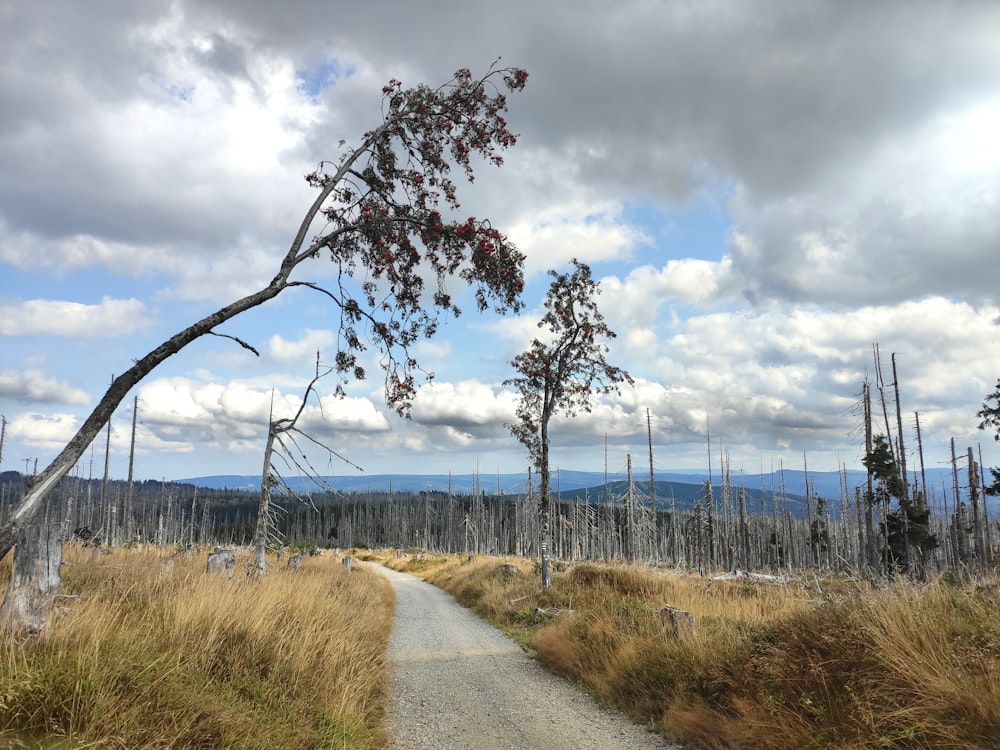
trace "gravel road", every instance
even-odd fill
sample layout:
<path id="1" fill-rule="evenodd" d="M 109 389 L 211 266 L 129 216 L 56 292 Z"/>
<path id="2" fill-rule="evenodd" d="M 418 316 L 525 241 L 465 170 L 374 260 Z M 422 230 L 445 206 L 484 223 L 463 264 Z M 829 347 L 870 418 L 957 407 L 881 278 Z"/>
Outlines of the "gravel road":
<path id="1" fill-rule="evenodd" d="M 398 750 L 535 750 L 610 750 L 618 748 L 677 748 L 634 724 L 621 715 L 601 708 L 589 697 L 543 669 L 509 638 L 459 605 L 451 595 L 413 576 L 380 566 L 372 566 L 391 581 L 397 598 L 396 619 L 388 653 L 396 667 L 387 723 Z"/>

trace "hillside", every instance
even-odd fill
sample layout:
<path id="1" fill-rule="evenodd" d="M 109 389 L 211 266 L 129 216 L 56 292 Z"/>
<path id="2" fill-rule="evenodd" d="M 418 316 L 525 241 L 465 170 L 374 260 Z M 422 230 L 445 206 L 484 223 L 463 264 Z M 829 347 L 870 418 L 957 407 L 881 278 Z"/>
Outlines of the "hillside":
<path id="1" fill-rule="evenodd" d="M 488 495 L 522 495 L 527 489 L 527 473 L 486 475 L 466 474 L 382 474 L 349 476 L 295 477 L 289 480 L 293 491 L 314 493 L 332 490 L 346 494 L 372 492 L 393 492 L 408 493 L 437 492 L 470 495 L 478 490 Z M 800 510 L 807 492 L 805 471 L 786 470 L 762 474 L 735 476 L 732 480 L 734 488 L 745 488 L 750 513 L 759 513 L 763 496 L 765 511 L 770 512 L 771 496 L 785 495 L 793 512 Z M 669 507 L 671 497 L 678 507 L 690 508 L 693 501 L 704 498 L 704 483 L 709 477 L 705 470 L 682 470 L 656 471 L 656 496 L 661 507 Z M 560 499 L 585 498 L 595 501 L 604 496 L 605 478 L 604 472 L 560 470 L 553 474 L 552 490 Z M 215 475 L 180 479 L 174 481 L 207 488 L 256 491 L 260 488 L 260 477 L 249 475 Z M 810 493 L 835 501 L 841 497 L 846 475 L 836 472 L 808 472 Z M 951 472 L 947 469 L 935 468 L 926 471 L 927 481 L 931 488 L 951 487 Z M 863 471 L 846 471 L 847 496 L 853 497 L 855 488 L 864 486 L 867 477 Z M 633 473 L 635 488 L 648 497 L 648 469 L 640 468 Z M 619 496 L 625 492 L 626 478 L 622 473 L 608 476 L 609 489 Z M 713 474 L 713 497 L 722 498 L 721 480 L 718 474 Z"/>

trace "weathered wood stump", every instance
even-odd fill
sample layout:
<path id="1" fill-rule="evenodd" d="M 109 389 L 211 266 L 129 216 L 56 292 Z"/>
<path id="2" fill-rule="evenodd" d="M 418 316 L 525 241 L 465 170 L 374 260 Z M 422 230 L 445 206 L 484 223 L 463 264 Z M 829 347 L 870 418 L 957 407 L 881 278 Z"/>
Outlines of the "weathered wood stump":
<path id="1" fill-rule="evenodd" d="M 13 570 L 6 596 L 0 609 L 0 627 L 10 632 L 36 636 L 44 630 L 48 622 L 56 592 L 61 585 L 60 570 L 62 559 L 62 529 L 59 523 L 30 525 L 18 530 L 13 555 Z"/>
<path id="2" fill-rule="evenodd" d="M 233 551 L 216 547 L 214 551 L 208 555 L 207 559 L 206 570 L 207 573 L 226 573 L 230 578 L 234 575 L 235 565 L 235 555 Z"/>
<path id="3" fill-rule="evenodd" d="M 289 557 L 288 563 L 288 567 L 297 570 L 301 568 L 302 560 L 302 556 L 297 554 Z"/>
<path id="4" fill-rule="evenodd" d="M 345 556 L 342 561 L 344 567 L 349 573 L 352 568 L 352 556 Z"/>
<path id="5" fill-rule="evenodd" d="M 677 640 L 682 640 L 694 633 L 695 625 L 695 621 L 692 614 L 684 610 L 668 606 L 664 606 L 659 611 L 660 618 L 664 628 L 664 634 L 669 633 L 671 637 Z"/>

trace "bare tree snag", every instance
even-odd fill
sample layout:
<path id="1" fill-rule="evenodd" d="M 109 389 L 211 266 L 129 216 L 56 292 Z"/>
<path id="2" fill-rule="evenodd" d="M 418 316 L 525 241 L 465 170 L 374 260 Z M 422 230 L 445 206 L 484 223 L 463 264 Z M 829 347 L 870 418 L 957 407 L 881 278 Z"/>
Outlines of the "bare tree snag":
<path id="1" fill-rule="evenodd" d="M 214 551 L 207 556 L 206 572 L 210 574 L 215 573 L 225 573 L 228 577 L 232 578 L 235 570 L 235 553 L 231 550 L 216 547 Z"/>
<path id="2" fill-rule="evenodd" d="M 40 634 L 48 624 L 54 594 L 61 584 L 60 567 L 62 560 L 62 523 L 29 524 L 18 529 L 13 562 L 13 571 L 3 603 L 0 607 L 0 628 L 12 633 Z"/>
<path id="3" fill-rule="evenodd" d="M 301 431 L 297 425 L 319 380 L 332 372 L 334 368 L 324 367 L 320 361 L 320 354 L 317 350 L 315 373 L 304 392 L 300 406 L 292 418 L 270 419 L 262 472 L 260 501 L 256 527 L 254 556 L 257 573 L 263 575 L 266 571 L 266 550 L 269 533 L 274 528 L 272 488 L 279 487 L 287 494 L 296 495 L 275 469 L 274 464 L 276 449 L 303 475 L 309 476 L 322 485 L 323 481 L 309 465 L 295 459 L 284 439 L 289 438 L 294 444 L 294 434 L 297 433 L 326 452 L 329 456 L 341 459 L 356 469 L 361 469 L 324 444 Z"/>

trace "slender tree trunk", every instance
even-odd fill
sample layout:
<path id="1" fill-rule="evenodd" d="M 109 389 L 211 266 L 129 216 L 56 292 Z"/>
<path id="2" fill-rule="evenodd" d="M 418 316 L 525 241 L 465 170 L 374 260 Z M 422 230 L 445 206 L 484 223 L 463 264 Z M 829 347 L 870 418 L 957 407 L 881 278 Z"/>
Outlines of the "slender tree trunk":
<path id="1" fill-rule="evenodd" d="M 985 539 L 980 508 L 980 494 L 978 485 L 979 473 L 973 454 L 972 447 L 967 448 L 969 488 L 973 520 L 973 534 L 975 561 L 976 569 L 981 570 L 985 569 L 986 561 Z"/>
<path id="2" fill-rule="evenodd" d="M 874 505 L 875 501 L 873 469 L 867 468 L 867 491 L 865 501 L 865 534 L 867 545 L 865 552 L 866 565 L 874 571 L 878 559 L 876 537 L 874 529 Z M 866 382 L 863 387 L 865 434 L 865 456 L 872 456 L 873 442 L 872 417 L 870 385 Z"/>
<path id="3" fill-rule="evenodd" d="M 129 458 L 127 482 L 124 510 L 124 539 L 128 542 L 133 541 L 133 502 L 134 480 L 134 466 L 138 408 L 138 397 L 135 396 L 133 402 L 133 414 L 131 432 Z"/>
<path id="4" fill-rule="evenodd" d="M 653 509 L 655 516 L 656 506 L 656 492 L 655 481 L 654 460 L 650 410 L 647 408 L 646 412 L 647 420 L 647 429 L 649 456 L 649 496 L 650 504 Z"/>
<path id="5" fill-rule="evenodd" d="M 110 448 L 111 432 L 112 426 L 109 418 L 106 433 L 106 445 L 104 469 L 100 498 L 100 529 L 99 533 L 103 539 L 109 540 L 109 534 L 106 529 L 107 519 L 107 489 L 109 478 Z"/>
<path id="6" fill-rule="evenodd" d="M 6 417 L 0 414 L 0 471 L 2 471 L 3 455 L 4 442 L 7 422 Z M 4 519 L 3 518 L 2 514 L 0 514 L 0 520 Z"/>
<path id="7" fill-rule="evenodd" d="M 983 562 L 986 566 L 991 565 L 993 553 L 993 548 L 990 529 L 989 508 L 989 504 L 985 496 L 983 499 L 983 521 L 984 537 L 986 558 Z M 983 488 L 987 487 L 984 467 L 982 457 L 981 443 L 979 446 L 979 466 L 980 482 L 979 486 Z"/>
<path id="8" fill-rule="evenodd" d="M 964 521 L 963 505 L 960 496 L 957 461 L 954 438 L 950 440 L 951 454 L 955 513 L 952 525 L 952 536 L 954 544 L 954 552 L 955 560 L 958 565 L 968 564 L 967 553 L 967 532 Z"/>
<path id="9" fill-rule="evenodd" d="M 716 565 L 715 524 L 713 502 L 712 472 L 711 465 L 711 449 L 710 428 L 706 419 L 706 436 L 708 451 L 708 480 L 706 484 L 706 517 L 707 527 L 706 531 L 708 550 L 708 566 L 710 570 L 714 570 Z"/>
<path id="10" fill-rule="evenodd" d="M 745 488 L 741 485 L 737 495 L 738 507 L 738 529 L 739 559 L 736 565 L 746 570 L 750 570 L 754 567 L 751 561 L 749 530 L 747 518 L 746 497 L 746 493 Z"/>

